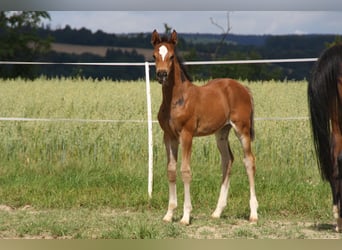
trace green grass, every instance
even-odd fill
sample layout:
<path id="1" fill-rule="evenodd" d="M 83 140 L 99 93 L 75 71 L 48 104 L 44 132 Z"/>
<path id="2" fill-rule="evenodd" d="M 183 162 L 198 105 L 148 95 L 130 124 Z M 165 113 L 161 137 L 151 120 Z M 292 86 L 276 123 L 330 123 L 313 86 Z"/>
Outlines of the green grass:
<path id="1" fill-rule="evenodd" d="M 49 122 L 26 122 L 0 121 L 0 204 L 18 208 L 12 212 L 0 211 L 0 237 L 25 237 L 29 235 L 75 238 L 163 238 L 213 237 L 211 230 L 198 228 L 208 224 L 217 230 L 224 224 L 228 227 L 236 221 L 247 219 L 249 214 L 249 190 L 247 178 L 243 164 L 241 147 L 233 132 L 230 138 L 235 159 L 232 175 L 228 206 L 223 213 L 223 219 L 215 222 L 208 219 L 217 202 L 221 177 L 220 160 L 213 136 L 194 139 L 192 163 L 193 180 L 191 187 L 193 210 L 193 224 L 185 229 L 176 223 L 164 224 L 161 219 L 167 207 L 168 191 L 166 172 L 166 159 L 161 130 L 157 123 L 153 123 L 154 175 L 153 198 L 149 201 L 147 193 L 147 164 L 148 160 L 147 137 L 147 124 L 126 122 L 115 123 Z M 257 160 L 256 189 L 259 203 L 260 231 L 266 231 L 269 226 L 265 221 L 294 220 L 332 223 L 330 190 L 327 184 L 321 181 L 316 164 L 308 120 L 255 120 L 256 137 L 253 147 Z M 42 78 L 32 82 L 19 79 L 0 82 L 0 117 L 92 119 L 117 120 L 146 120 L 145 82 L 119 82 L 72 79 L 48 80 Z M 253 92 L 255 107 L 255 117 L 308 117 L 306 90 L 308 84 L 304 82 L 244 82 Z M 243 226 L 230 233 L 221 233 L 220 237 L 247 238 L 262 238 L 253 228 Z M 155 120 L 161 99 L 161 86 L 152 81 L 152 111 Z M 182 180 L 178 178 L 179 209 L 176 214 L 177 221 L 181 216 L 183 200 Z M 88 225 L 86 218 L 90 219 L 98 214 L 105 214 L 109 210 L 116 210 L 116 214 L 100 216 Z M 19 210 L 27 204 L 34 208 L 35 214 Z"/>

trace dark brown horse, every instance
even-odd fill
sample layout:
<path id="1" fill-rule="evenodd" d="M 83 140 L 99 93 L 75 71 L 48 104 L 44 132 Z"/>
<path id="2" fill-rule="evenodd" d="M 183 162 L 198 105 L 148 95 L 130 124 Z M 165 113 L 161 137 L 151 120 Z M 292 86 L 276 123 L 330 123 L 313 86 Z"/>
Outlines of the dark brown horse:
<path id="1" fill-rule="evenodd" d="M 323 179 L 329 182 L 332 190 L 333 210 L 333 214 L 337 221 L 336 231 L 342 232 L 342 133 L 341 135 L 342 127 L 342 44 L 338 44 L 324 51 L 317 62 L 313 70 L 312 78 L 308 86 L 308 97 L 312 131 L 313 135 L 316 153 L 318 157 L 318 163 Z"/>
<path id="2" fill-rule="evenodd" d="M 254 178 L 255 174 L 255 158 L 251 150 L 251 142 L 254 136 L 253 121 L 253 99 L 248 89 L 233 79 L 215 79 L 200 87 L 191 83 L 187 74 L 175 53 L 175 47 L 177 43 L 177 34 L 175 30 L 169 38 L 159 36 L 158 32 L 154 30 L 151 41 L 154 48 L 154 57 L 156 65 L 156 76 L 158 81 L 162 86 L 162 92 L 163 98 L 158 115 L 159 123 L 164 132 L 164 140 L 167 156 L 167 174 L 169 182 L 169 198 L 168 211 L 162 220 L 167 221 L 172 221 L 173 212 L 177 205 L 176 182 L 176 169 L 178 154 L 178 146 L 181 145 L 182 155 L 181 172 L 184 185 L 184 209 L 181 223 L 190 224 L 190 213 L 192 209 L 190 194 L 191 171 L 190 166 L 190 160 L 193 137 L 215 134 L 217 145 L 221 155 L 223 176 L 220 193 L 216 209 L 211 216 L 218 219 L 227 203 L 229 184 L 229 178 L 233 161 L 233 157 L 228 140 L 228 135 L 232 127 L 241 142 L 244 154 L 244 162 L 248 175 L 250 187 L 250 222 L 256 222 L 258 218 L 257 213 L 258 202 L 256 198 Z"/>

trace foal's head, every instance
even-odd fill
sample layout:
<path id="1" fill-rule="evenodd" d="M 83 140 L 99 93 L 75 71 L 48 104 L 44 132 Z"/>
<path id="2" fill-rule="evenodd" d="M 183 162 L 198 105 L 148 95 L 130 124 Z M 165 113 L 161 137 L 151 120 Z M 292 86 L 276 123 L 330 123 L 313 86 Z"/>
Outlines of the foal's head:
<path id="1" fill-rule="evenodd" d="M 156 67 L 156 73 L 157 79 L 159 83 L 163 84 L 167 83 L 167 79 L 170 72 L 173 66 L 174 61 L 175 57 L 175 46 L 177 43 L 177 34 L 175 30 L 171 34 L 170 38 L 162 37 L 160 37 L 158 33 L 155 29 L 152 34 L 152 37 L 151 42 L 154 47 L 153 58 L 155 59 Z"/>

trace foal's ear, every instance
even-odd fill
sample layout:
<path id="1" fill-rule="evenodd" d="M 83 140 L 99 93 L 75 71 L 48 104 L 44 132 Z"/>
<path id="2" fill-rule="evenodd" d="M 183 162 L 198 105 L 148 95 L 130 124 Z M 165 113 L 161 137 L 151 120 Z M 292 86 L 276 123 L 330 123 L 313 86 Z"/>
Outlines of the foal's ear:
<path id="1" fill-rule="evenodd" d="M 177 37 L 177 33 L 174 29 L 173 31 L 170 38 L 170 42 L 174 44 L 175 45 L 176 45 L 178 41 Z"/>
<path id="2" fill-rule="evenodd" d="M 155 29 L 152 34 L 151 42 L 153 46 L 155 46 L 162 41 L 161 40 L 161 39 L 156 29 Z"/>

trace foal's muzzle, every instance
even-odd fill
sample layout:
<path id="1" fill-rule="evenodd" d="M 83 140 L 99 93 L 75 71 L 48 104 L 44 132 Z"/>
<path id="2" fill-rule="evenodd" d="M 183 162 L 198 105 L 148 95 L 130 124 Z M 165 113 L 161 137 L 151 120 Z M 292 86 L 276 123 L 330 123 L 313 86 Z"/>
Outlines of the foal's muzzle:
<path id="1" fill-rule="evenodd" d="M 167 75 L 168 77 L 167 71 L 163 70 L 159 70 L 159 72 L 158 70 L 156 74 L 157 78 L 157 81 L 161 84 L 166 83 L 167 81 Z"/>

